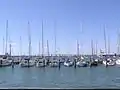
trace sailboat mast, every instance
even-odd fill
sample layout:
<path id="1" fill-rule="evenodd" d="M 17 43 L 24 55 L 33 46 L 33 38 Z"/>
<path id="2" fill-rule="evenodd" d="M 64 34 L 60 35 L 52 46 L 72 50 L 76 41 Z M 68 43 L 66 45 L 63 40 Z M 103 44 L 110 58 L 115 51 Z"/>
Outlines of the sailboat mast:
<path id="1" fill-rule="evenodd" d="M 105 54 L 107 54 L 107 50 L 106 41 L 106 36 L 105 25 L 104 28 L 104 36 L 105 48 Z"/>
<path id="2" fill-rule="evenodd" d="M 40 39 L 39 41 L 39 57 L 40 55 Z"/>
<path id="3" fill-rule="evenodd" d="M 12 48 L 11 41 L 9 45 L 10 51 L 10 57 L 11 55 L 11 46 Z"/>
<path id="4" fill-rule="evenodd" d="M 28 20 L 28 33 L 29 45 L 29 58 L 31 55 L 31 39 L 30 28 L 30 24 Z"/>
<path id="5" fill-rule="evenodd" d="M 49 55 L 49 43 L 47 39 L 47 47 L 48 57 Z"/>
<path id="6" fill-rule="evenodd" d="M 8 36 L 8 19 L 6 22 L 6 45 L 5 52 L 7 55 L 7 48 Z"/>
<path id="7" fill-rule="evenodd" d="M 93 43 L 93 54 L 94 56 L 96 52 L 95 49 L 96 51 L 95 47 L 95 43 Z"/>
<path id="8" fill-rule="evenodd" d="M 20 54 L 22 57 L 22 39 L 20 35 Z"/>
<path id="9" fill-rule="evenodd" d="M 43 31 L 43 20 L 42 22 L 42 58 L 44 55 L 44 42 Z"/>
<path id="10" fill-rule="evenodd" d="M 91 46 L 92 56 L 94 52 L 93 49 L 93 40 L 91 40 Z"/>
<path id="11" fill-rule="evenodd" d="M 77 54 L 79 57 L 79 43 L 77 39 Z"/>
<path id="12" fill-rule="evenodd" d="M 4 55 L 4 50 L 5 46 L 4 48 L 5 45 L 5 41 L 3 36 L 3 53 Z"/>
<path id="13" fill-rule="evenodd" d="M 11 47 L 12 47 L 11 43 L 10 34 L 9 37 L 9 54 L 11 57 Z"/>
<path id="14" fill-rule="evenodd" d="M 110 54 L 110 38 L 108 36 L 108 54 Z"/>
<path id="15" fill-rule="evenodd" d="M 96 56 L 98 51 L 97 52 L 98 47 L 97 49 L 97 44 L 98 44 L 96 40 Z"/>
<path id="16" fill-rule="evenodd" d="M 54 29 L 54 33 L 55 45 L 55 57 L 56 55 L 56 24 L 55 22 Z"/>
<path id="17" fill-rule="evenodd" d="M 120 32 L 118 30 L 118 37 L 117 48 L 117 53 L 120 54 Z"/>

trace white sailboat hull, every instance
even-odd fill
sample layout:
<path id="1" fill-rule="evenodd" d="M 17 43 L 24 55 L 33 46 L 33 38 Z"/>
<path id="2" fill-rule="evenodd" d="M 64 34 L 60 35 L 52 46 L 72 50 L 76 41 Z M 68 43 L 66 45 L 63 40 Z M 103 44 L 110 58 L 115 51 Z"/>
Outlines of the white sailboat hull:
<path id="1" fill-rule="evenodd" d="M 56 62 L 52 63 L 54 62 L 50 63 L 50 66 L 53 67 L 58 67 L 60 65 Z"/>
<path id="2" fill-rule="evenodd" d="M 37 62 L 36 65 L 38 67 L 43 67 L 47 65 L 42 62 L 41 63 Z"/>
<path id="3" fill-rule="evenodd" d="M 120 59 L 118 59 L 117 61 L 116 59 L 116 64 L 119 65 L 120 65 Z"/>
<path id="4" fill-rule="evenodd" d="M 19 64 L 21 67 L 32 67 L 36 64 L 32 61 L 28 61 L 30 62 L 26 61 L 27 62 L 24 61 Z"/>
<path id="5" fill-rule="evenodd" d="M 87 63 L 85 62 L 80 61 L 75 64 L 79 67 L 87 67 Z"/>
<path id="6" fill-rule="evenodd" d="M 20 63 L 21 67 L 33 67 L 35 65 L 30 63 L 29 62 L 29 66 L 28 63 L 21 63 L 21 65 Z"/>
<path id="7" fill-rule="evenodd" d="M 11 66 L 11 62 L 7 60 L 0 60 L 1 64 L 0 62 L 0 67 L 9 66 Z"/>
<path id="8" fill-rule="evenodd" d="M 107 64 L 106 61 L 103 61 L 103 63 L 106 67 Z"/>
<path id="9" fill-rule="evenodd" d="M 73 62 L 64 62 L 64 66 L 67 66 L 68 67 L 73 65 Z"/>
<path id="10" fill-rule="evenodd" d="M 114 66 L 115 64 L 115 62 L 111 61 L 110 62 L 104 61 L 103 62 L 103 63 L 106 67 L 107 65 L 110 66 Z"/>

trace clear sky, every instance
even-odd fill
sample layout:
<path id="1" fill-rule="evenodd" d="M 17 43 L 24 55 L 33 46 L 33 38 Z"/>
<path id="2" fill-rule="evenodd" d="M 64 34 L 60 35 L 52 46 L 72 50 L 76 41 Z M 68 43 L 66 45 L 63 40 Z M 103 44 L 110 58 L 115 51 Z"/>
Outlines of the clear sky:
<path id="1" fill-rule="evenodd" d="M 41 40 L 41 23 L 43 19 L 44 29 L 44 40 L 45 54 L 46 52 L 46 43 L 48 39 L 49 43 L 50 53 L 54 53 L 54 27 L 55 29 L 54 23 L 56 23 L 57 47 L 58 53 L 64 53 L 71 54 L 71 53 L 75 54 L 76 52 L 76 40 L 78 39 L 81 46 L 80 51 L 80 53 L 91 53 L 91 39 L 98 42 L 98 49 L 102 48 L 103 50 L 104 48 L 103 27 L 105 23 L 106 27 L 107 38 L 109 35 L 110 39 L 111 52 L 116 52 L 117 34 L 117 30 L 119 30 L 120 26 L 120 0 L 1 0 L 0 5 L 0 53 L 3 53 L 3 35 L 5 39 L 5 27 L 6 21 L 7 19 L 9 23 L 8 27 L 9 33 L 10 38 L 13 43 L 12 48 L 13 49 L 12 54 L 16 54 L 20 53 L 20 48 L 19 44 L 20 40 L 20 35 L 22 38 L 22 53 L 27 54 L 28 54 L 28 35 L 27 24 L 28 20 L 30 22 L 30 26 L 32 42 L 32 54 L 38 54 L 39 50 L 38 51 L 39 40 Z"/>

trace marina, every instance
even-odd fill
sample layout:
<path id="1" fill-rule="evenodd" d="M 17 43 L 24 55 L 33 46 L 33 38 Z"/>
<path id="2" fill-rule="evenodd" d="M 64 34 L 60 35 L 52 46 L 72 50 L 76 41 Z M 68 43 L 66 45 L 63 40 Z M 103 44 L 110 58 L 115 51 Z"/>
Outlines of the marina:
<path id="1" fill-rule="evenodd" d="M 0 55 L 0 87 L 6 87 L 11 88 L 9 87 L 25 88 L 29 87 L 34 88 L 32 87 L 43 88 L 61 88 L 59 89 L 66 88 L 120 88 L 119 70 L 120 66 L 120 55 L 117 53 L 109 54 L 110 52 L 110 47 L 109 49 L 109 53 L 107 53 L 106 38 L 105 40 L 106 35 L 104 30 L 105 49 L 106 50 L 102 52 L 102 50 L 98 55 L 97 44 L 95 49 L 94 44 L 92 39 L 91 41 L 91 54 L 87 55 L 84 55 L 80 54 L 80 45 L 77 39 L 77 47 L 76 54 L 64 55 L 66 54 L 57 54 L 56 52 L 57 42 L 56 31 L 54 31 L 54 54 L 50 54 L 50 50 L 48 39 L 47 42 L 47 55 L 45 55 L 44 45 L 43 26 L 43 22 L 42 25 L 42 30 L 41 41 L 41 45 L 39 40 L 39 55 L 32 55 L 31 34 L 30 28 L 30 24 L 28 21 L 28 55 L 15 55 L 17 56 L 12 55 L 11 46 L 11 42 L 9 48 L 10 52 L 8 54 L 7 48 L 7 44 L 6 46 L 4 55 Z M 22 43 L 21 45 L 22 40 L 20 36 L 20 49 L 22 45 Z M 8 37 L 7 35 L 8 27 L 6 29 L 6 37 Z M 40 46 L 42 46 L 42 50 L 41 48 L 42 53 L 40 53 Z M 20 53 L 22 53 L 22 49 L 21 48 Z M 7 38 L 6 40 L 6 45 L 7 43 Z M 8 25 L 8 20 L 7 23 Z"/>
<path id="2" fill-rule="evenodd" d="M 119 89 L 120 87 L 120 11 L 119 13 L 120 1 L 118 0 L 65 0 L 13 0 L 12 2 L 9 0 L 2 0 L 0 4 L 0 12 L 1 10 L 0 19 L 0 88 L 16 89 Z"/>

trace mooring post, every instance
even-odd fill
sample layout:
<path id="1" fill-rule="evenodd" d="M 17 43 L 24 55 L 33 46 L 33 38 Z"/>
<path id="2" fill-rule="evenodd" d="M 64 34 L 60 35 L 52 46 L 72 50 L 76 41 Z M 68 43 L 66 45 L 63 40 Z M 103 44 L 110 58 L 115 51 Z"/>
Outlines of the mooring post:
<path id="1" fill-rule="evenodd" d="M 14 68 L 14 60 L 12 58 L 12 68 Z"/>
<path id="2" fill-rule="evenodd" d="M 106 63 L 106 67 L 108 67 L 106 55 L 105 57 Z"/>
<path id="3" fill-rule="evenodd" d="M 43 61 L 44 66 L 45 68 L 45 58 Z"/>
<path id="4" fill-rule="evenodd" d="M 91 57 L 90 58 L 90 69 L 92 65 Z"/>
<path id="5" fill-rule="evenodd" d="M 60 58 L 58 64 L 59 62 L 59 70 L 61 66 L 60 62 Z"/>
<path id="6" fill-rule="evenodd" d="M 28 60 L 28 69 L 29 67 L 29 63 L 30 57 Z"/>
<path id="7" fill-rule="evenodd" d="M 49 64 L 49 57 L 47 61 L 47 67 Z"/>
<path id="8" fill-rule="evenodd" d="M 76 59 L 74 59 L 74 68 L 76 68 Z"/>

